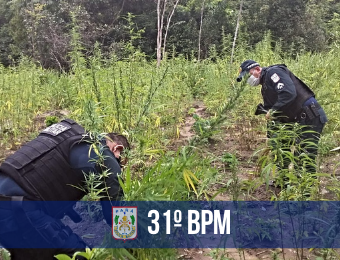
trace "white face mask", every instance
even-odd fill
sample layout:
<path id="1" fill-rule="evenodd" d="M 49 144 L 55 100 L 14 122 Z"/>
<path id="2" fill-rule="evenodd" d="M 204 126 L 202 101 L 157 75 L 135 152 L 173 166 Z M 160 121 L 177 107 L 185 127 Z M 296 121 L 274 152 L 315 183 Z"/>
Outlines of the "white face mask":
<path id="1" fill-rule="evenodd" d="M 260 78 L 257 78 L 252 75 L 248 78 L 247 82 L 249 85 L 254 87 L 259 85 L 260 83 Z"/>

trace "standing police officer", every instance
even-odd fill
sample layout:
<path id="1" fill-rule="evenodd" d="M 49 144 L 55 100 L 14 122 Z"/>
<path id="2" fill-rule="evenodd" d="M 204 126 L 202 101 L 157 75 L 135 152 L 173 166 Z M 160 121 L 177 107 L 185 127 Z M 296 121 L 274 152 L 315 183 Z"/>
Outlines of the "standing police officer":
<path id="1" fill-rule="evenodd" d="M 84 241 L 59 220 L 67 213 L 76 222 L 80 222 L 80 217 L 73 210 L 72 206 L 86 194 L 85 175 L 92 173 L 99 174 L 106 172 L 106 177 L 101 178 L 102 184 L 97 188 L 102 191 L 101 200 L 118 200 L 124 195 L 119 185 L 118 176 L 121 172 L 120 159 L 121 153 L 125 148 L 130 149 L 128 141 L 124 136 L 113 133 L 107 134 L 103 139 L 98 141 L 97 147 L 93 150 L 93 144 L 83 128 L 73 120 L 67 119 L 48 127 L 39 134 L 37 138 L 26 144 L 3 162 L 0 167 L 0 244 L 9 250 L 12 259 L 54 259 L 53 256 L 61 253 L 72 254 L 76 251 L 83 251 L 86 246 Z M 109 203 L 102 203 L 104 216 L 108 224 L 112 226 L 111 209 Z"/>
<path id="2" fill-rule="evenodd" d="M 315 144 L 303 147 L 310 158 L 314 161 L 313 165 L 306 167 L 310 173 L 315 173 L 315 158 L 317 154 L 318 144 L 319 138 L 327 119 L 326 115 L 323 109 L 317 101 L 313 92 L 306 84 L 297 77 L 283 64 L 275 65 L 262 68 L 258 63 L 253 60 L 245 60 L 240 67 L 240 74 L 236 81 L 240 82 L 245 75 L 249 72 L 248 84 L 252 86 L 262 85 L 261 92 L 264 104 L 259 104 L 257 109 L 262 108 L 266 113 L 266 119 L 269 120 L 272 115 L 277 115 L 274 121 L 284 123 L 292 123 L 296 122 L 304 126 L 303 133 L 299 138 L 310 141 Z"/>

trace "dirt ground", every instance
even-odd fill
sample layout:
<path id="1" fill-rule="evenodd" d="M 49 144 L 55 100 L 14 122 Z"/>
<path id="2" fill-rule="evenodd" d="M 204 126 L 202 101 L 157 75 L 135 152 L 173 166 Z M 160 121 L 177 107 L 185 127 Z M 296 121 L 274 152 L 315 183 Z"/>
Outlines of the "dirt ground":
<path id="1" fill-rule="evenodd" d="M 238 173 L 238 177 L 242 180 L 253 179 L 256 165 L 252 157 L 256 148 L 265 142 L 266 137 L 262 132 L 253 131 L 252 126 L 252 122 L 239 122 L 231 126 L 222 126 L 220 133 L 210 142 L 207 149 L 209 153 L 219 156 L 226 152 L 235 153 L 240 163 Z M 313 260 L 321 256 L 321 250 L 281 249 L 245 249 L 241 250 L 237 249 L 178 249 L 178 259 L 195 259 L 199 260 L 222 259 L 247 260 L 270 259 L 282 259 L 287 260 L 301 258 L 303 252 L 303 259 L 309 259 Z M 96 234 L 98 230 L 108 226 L 103 221 L 87 223 L 86 221 L 76 224 L 66 217 L 63 221 L 72 227 L 73 231 L 82 230 L 85 226 L 87 235 L 82 238 L 89 243 L 93 243 L 96 239 L 93 234 Z M 172 149 L 176 150 L 179 146 L 188 144 L 188 141 L 196 135 L 191 128 L 195 122 L 191 114 L 188 114 L 180 130 L 180 137 L 176 142 Z M 242 199 L 253 200 L 270 200 L 272 194 L 276 194 L 281 191 L 273 186 L 268 189 L 264 184 L 256 189 L 247 197 L 242 197 Z M 337 153 L 324 159 L 321 167 L 323 171 L 334 174 L 336 176 L 340 176 L 340 169 L 339 165 L 340 159 L 340 152 Z M 56 115 L 67 115 L 67 111 L 53 111 L 37 116 L 33 123 L 36 129 L 42 129 L 44 126 L 44 121 L 47 116 Z M 7 156 L 19 148 L 16 145 L 6 146 L 0 143 L 0 162 Z M 209 117 L 203 102 L 197 101 L 193 106 L 196 114 L 203 118 Z M 227 192 L 218 194 L 215 199 L 218 201 L 229 201 L 233 199 Z M 326 182 L 322 187 L 321 192 L 325 198 L 334 199 L 326 187 Z M 216 183 L 208 193 L 214 194 L 220 187 Z M 213 167 L 223 167 L 217 164 Z M 226 181 L 230 176 L 226 175 Z M 24 142 L 29 140 L 20 140 Z"/>
<path id="2" fill-rule="evenodd" d="M 231 126 L 222 126 L 220 133 L 208 146 L 207 152 L 219 156 L 226 152 L 235 153 L 240 164 L 238 168 L 238 178 L 244 180 L 255 179 L 254 174 L 256 166 L 255 161 L 252 157 L 256 148 L 264 144 L 266 140 L 265 134 L 252 129 L 253 122 L 238 122 Z M 254 260 L 265 259 L 282 259 L 286 260 L 297 259 L 323 259 L 321 256 L 321 250 L 311 249 L 283 249 L 279 248 L 275 249 L 245 249 L 241 250 L 237 249 L 208 249 L 178 249 L 179 259 L 209 260 L 214 259 Z M 280 193 L 280 188 L 270 186 L 262 185 L 256 189 L 247 197 L 240 197 L 244 200 L 256 200 L 261 201 L 270 200 L 272 195 Z M 191 128 L 195 122 L 192 115 L 187 115 L 180 130 L 180 138 L 177 143 L 184 146 L 195 134 Z M 330 172 L 340 176 L 340 169 L 339 165 L 340 159 L 340 153 L 334 153 L 334 155 L 324 159 L 321 169 L 326 172 Z M 194 103 L 193 107 L 196 114 L 203 118 L 209 117 L 203 102 L 198 101 Z M 233 199 L 227 192 L 218 194 L 215 198 L 216 201 L 229 201 Z M 326 199 L 335 199 L 326 188 L 326 184 L 323 185 L 321 180 L 321 192 Z M 210 192 L 212 194 L 218 190 L 219 186 L 215 185 Z M 226 183 L 230 175 L 226 177 Z M 214 165 L 214 167 L 219 167 L 219 165 Z"/>

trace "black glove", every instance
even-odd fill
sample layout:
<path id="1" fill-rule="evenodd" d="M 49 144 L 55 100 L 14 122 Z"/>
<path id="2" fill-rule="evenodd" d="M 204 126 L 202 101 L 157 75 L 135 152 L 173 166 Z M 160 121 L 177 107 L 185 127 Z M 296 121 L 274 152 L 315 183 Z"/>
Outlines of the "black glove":
<path id="1" fill-rule="evenodd" d="M 259 103 L 261 104 L 258 104 L 255 112 L 255 115 L 266 114 L 267 114 L 268 111 L 264 108 L 263 104 Z"/>

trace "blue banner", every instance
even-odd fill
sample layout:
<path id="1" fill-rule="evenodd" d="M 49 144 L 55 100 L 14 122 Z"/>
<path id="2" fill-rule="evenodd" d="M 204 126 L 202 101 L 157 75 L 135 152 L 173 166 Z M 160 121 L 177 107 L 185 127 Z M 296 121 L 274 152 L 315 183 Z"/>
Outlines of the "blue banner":
<path id="1" fill-rule="evenodd" d="M 317 202 L 313 201 L 300 202 L 282 201 L 271 202 L 267 201 L 231 201 L 209 202 L 204 201 L 168 202 L 163 201 L 115 202 L 66 202 L 0 201 L 0 244 L 8 248 L 74 248 L 77 243 L 75 237 L 81 239 L 90 247 L 115 248 L 279 248 L 340 248 L 340 202 L 328 201 Z"/>

